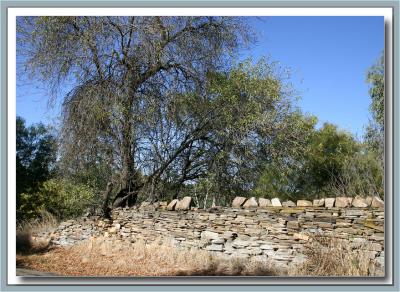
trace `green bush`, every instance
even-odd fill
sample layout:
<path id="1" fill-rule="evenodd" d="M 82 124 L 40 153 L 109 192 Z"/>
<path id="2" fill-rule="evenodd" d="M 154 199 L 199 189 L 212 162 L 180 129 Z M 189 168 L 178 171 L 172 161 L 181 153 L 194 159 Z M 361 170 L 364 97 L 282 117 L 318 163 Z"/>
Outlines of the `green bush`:
<path id="1" fill-rule="evenodd" d="M 83 184 L 76 184 L 67 180 L 59 179 L 52 179 L 43 183 L 39 190 L 35 192 L 21 194 L 20 197 L 21 203 L 18 207 L 17 212 L 17 219 L 28 219 L 40 216 L 40 210 L 44 209 L 62 219 L 81 215 L 88 207 L 98 204 L 99 198 L 93 190 L 93 189 Z"/>
<path id="2" fill-rule="evenodd" d="M 384 195 L 383 176 L 383 169 L 379 157 L 374 152 L 360 151 L 344 161 L 343 169 L 340 175 L 333 180 L 329 187 L 331 193 L 337 196 L 353 196 L 358 195 L 366 197 L 367 196 L 380 196 L 382 199 Z"/>

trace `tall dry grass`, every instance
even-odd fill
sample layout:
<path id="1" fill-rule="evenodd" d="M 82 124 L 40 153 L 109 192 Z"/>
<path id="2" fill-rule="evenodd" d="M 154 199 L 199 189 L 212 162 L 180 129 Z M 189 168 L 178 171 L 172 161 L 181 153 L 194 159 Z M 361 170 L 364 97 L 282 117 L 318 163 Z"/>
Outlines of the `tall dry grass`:
<path id="1" fill-rule="evenodd" d="M 46 250 L 50 242 L 50 238 L 46 239 L 38 239 L 37 235 L 43 232 L 50 232 L 56 228 L 58 224 L 58 220 L 50 213 L 44 210 L 41 210 L 39 218 L 23 221 L 18 223 L 16 229 L 16 248 L 17 254 L 22 254 L 42 252 Z"/>
<path id="2" fill-rule="evenodd" d="M 303 252 L 307 257 L 307 259 L 301 266 L 292 267 L 289 271 L 289 276 L 382 276 L 380 273 L 381 269 L 370 261 L 369 254 L 369 245 L 365 244 L 354 250 L 349 242 L 332 236 L 313 236 L 311 243 L 307 244 Z"/>
<path id="3" fill-rule="evenodd" d="M 147 244 L 143 241 L 139 241 L 132 244 L 128 244 L 108 238 L 102 237 L 91 239 L 72 246 L 53 250 L 45 254 L 27 256 L 19 259 L 21 265 L 37 270 L 50 272 L 61 275 L 70 276 L 111 276 L 115 277 L 122 276 L 223 276 L 250 275 L 269 276 L 278 274 L 274 268 L 266 262 L 238 258 L 230 259 L 212 254 L 207 251 L 195 249 L 178 248 L 167 242 L 155 242 Z"/>

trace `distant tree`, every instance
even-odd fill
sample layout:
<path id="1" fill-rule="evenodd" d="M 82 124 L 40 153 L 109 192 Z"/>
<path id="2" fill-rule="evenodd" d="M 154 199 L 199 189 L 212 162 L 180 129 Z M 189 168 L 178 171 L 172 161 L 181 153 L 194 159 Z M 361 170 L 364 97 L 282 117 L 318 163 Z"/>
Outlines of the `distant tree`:
<path id="1" fill-rule="evenodd" d="M 338 130 L 336 125 L 325 123 L 321 129 L 315 130 L 315 126 L 317 121 L 315 117 L 306 118 L 299 114 L 291 125 L 297 129 L 291 129 L 288 133 L 293 133 L 298 135 L 297 142 L 292 145 L 292 152 L 287 152 L 287 154 L 280 159 L 275 159 L 265 165 L 265 167 L 259 178 L 255 192 L 256 196 L 271 197 L 277 197 L 294 200 L 301 198 L 311 198 L 329 195 L 332 189 L 332 184 L 342 178 L 346 163 L 352 159 L 359 149 L 359 145 L 354 139 L 351 134 Z"/>
<path id="2" fill-rule="evenodd" d="M 384 102 L 385 98 L 384 89 L 384 55 L 382 54 L 374 65 L 370 67 L 367 73 L 367 82 L 371 85 L 369 92 L 371 99 L 370 110 L 373 119 L 368 126 L 365 136 L 365 139 L 372 150 L 376 152 L 380 156 L 383 164 L 384 146 L 384 118 L 385 114 L 384 107 L 385 107 Z"/>
<path id="3" fill-rule="evenodd" d="M 56 153 L 57 149 L 56 144 L 56 140 L 47 127 L 42 124 L 33 125 L 26 127 L 24 118 L 18 117 L 16 119 L 16 180 L 17 202 L 17 210 L 21 204 L 20 199 L 20 195 L 23 193 L 36 191 L 43 183 L 54 175 L 55 171 Z"/>
<path id="4" fill-rule="evenodd" d="M 384 62 L 384 55 L 382 54 L 374 65 L 370 67 L 367 73 L 367 81 L 371 86 L 369 92 L 371 99 L 370 111 L 371 111 L 374 120 L 379 127 L 379 131 L 383 132 L 384 128 L 384 113 L 385 115 L 384 106 L 384 69 L 385 71 Z"/>
<path id="5" fill-rule="evenodd" d="M 309 151 L 305 153 L 304 170 L 298 181 L 298 187 L 302 195 L 311 197 L 329 195 L 327 191 L 332 182 L 342 175 L 345 163 L 356 153 L 360 150 L 360 146 L 350 133 L 338 130 L 337 126 L 327 123 L 325 123 L 322 128 L 316 131 L 311 140 Z"/>
<path id="6" fill-rule="evenodd" d="M 385 85 L 384 78 L 385 74 L 384 57 L 383 52 L 378 60 L 374 65 L 370 67 L 367 73 L 367 82 L 371 85 L 369 92 L 371 98 L 370 111 L 372 115 L 372 119 L 368 126 L 364 137 L 367 146 L 365 150 L 369 152 L 369 157 L 374 157 L 380 167 L 379 176 L 381 179 L 373 189 L 382 190 L 377 192 L 383 197 L 384 179 L 384 133 L 385 123 L 384 119 L 385 115 Z M 377 178 L 377 175 L 373 176 Z"/>
<path id="7" fill-rule="evenodd" d="M 295 200 L 299 197 L 304 198 L 303 190 L 305 186 L 301 180 L 306 172 L 307 155 L 311 152 L 312 140 L 315 134 L 315 126 L 317 122 L 317 118 L 313 116 L 306 116 L 298 111 L 287 117 L 285 124 L 285 130 L 281 132 L 279 138 L 274 142 L 276 147 L 281 150 L 274 155 L 269 159 L 263 159 L 262 171 L 260 173 L 255 187 L 252 193 L 256 196 L 269 198 L 278 197 L 282 199 L 286 199 Z M 282 148 L 285 143 L 287 148 Z M 290 143 L 285 142 L 286 138 Z"/>

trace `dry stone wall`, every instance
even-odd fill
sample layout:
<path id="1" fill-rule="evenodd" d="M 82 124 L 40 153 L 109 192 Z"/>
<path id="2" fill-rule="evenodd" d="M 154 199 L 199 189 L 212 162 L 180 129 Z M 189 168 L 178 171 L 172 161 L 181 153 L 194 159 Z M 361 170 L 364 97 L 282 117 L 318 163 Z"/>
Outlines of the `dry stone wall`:
<path id="1" fill-rule="evenodd" d="M 331 235 L 348 241 L 354 249 L 366 244 L 368 257 L 379 264 L 383 268 L 384 259 L 384 215 L 383 206 L 373 207 L 351 207 L 351 203 L 343 207 L 325 207 L 319 202 L 308 203 L 302 202 L 293 207 L 273 206 L 254 207 L 254 201 L 248 209 L 243 207 L 247 200 L 235 199 L 235 208 L 223 208 L 219 207 L 206 210 L 200 210 L 193 207 L 185 211 L 184 204 L 174 203 L 180 207 L 178 211 L 172 209 L 171 204 L 164 203 L 151 205 L 145 204 L 141 206 L 127 209 L 118 208 L 113 210 L 111 221 L 101 220 L 97 217 L 84 217 L 62 223 L 52 235 L 53 244 L 67 245 L 94 236 L 101 236 L 112 237 L 122 241 L 131 242 L 142 240 L 149 242 L 157 240 L 168 241 L 180 247 L 203 249 L 229 257 L 256 257 L 260 259 L 267 259 L 282 267 L 303 262 L 306 258 L 303 253 L 304 245 L 316 235 Z"/>

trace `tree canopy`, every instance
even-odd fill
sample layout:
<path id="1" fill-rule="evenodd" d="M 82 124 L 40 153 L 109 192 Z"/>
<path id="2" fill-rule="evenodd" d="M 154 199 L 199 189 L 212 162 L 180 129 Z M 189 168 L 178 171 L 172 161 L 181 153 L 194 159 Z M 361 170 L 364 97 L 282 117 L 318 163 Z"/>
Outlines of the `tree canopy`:
<path id="1" fill-rule="evenodd" d="M 381 193 L 381 188 L 377 187 L 370 193 L 359 182 L 352 188 L 349 184 L 349 173 L 355 168 L 360 177 L 368 172 L 368 182 L 375 186 L 380 177 L 375 165 L 371 168 L 366 167 L 374 156 L 349 134 L 328 123 L 316 130 L 317 118 L 300 112 L 295 103 L 295 92 L 283 70 L 267 58 L 239 60 L 238 52 L 254 43 L 256 39 L 245 17 L 94 17 L 82 16 L 78 17 L 17 17 L 17 50 L 24 60 L 27 71 L 48 85 L 53 98 L 61 98 L 62 105 L 58 170 L 62 178 L 70 178 L 86 186 L 77 187 L 86 201 L 93 202 L 88 190 L 104 188 L 111 181 L 117 186 L 114 190 L 133 190 L 147 201 L 177 198 L 183 193 L 193 193 L 198 203 L 227 204 L 234 195 L 276 196 L 294 199 L 299 196 L 312 197 L 339 191 L 338 182 L 364 194 Z M 383 58 L 368 71 L 367 81 L 371 83 L 371 111 L 377 124 L 369 128 L 370 141 L 378 141 L 376 133 L 383 133 Z M 47 194 L 62 193 L 62 199 L 76 189 L 58 185 L 62 180 L 48 182 L 41 190 Z M 72 90 L 62 96 L 67 83 Z"/>

